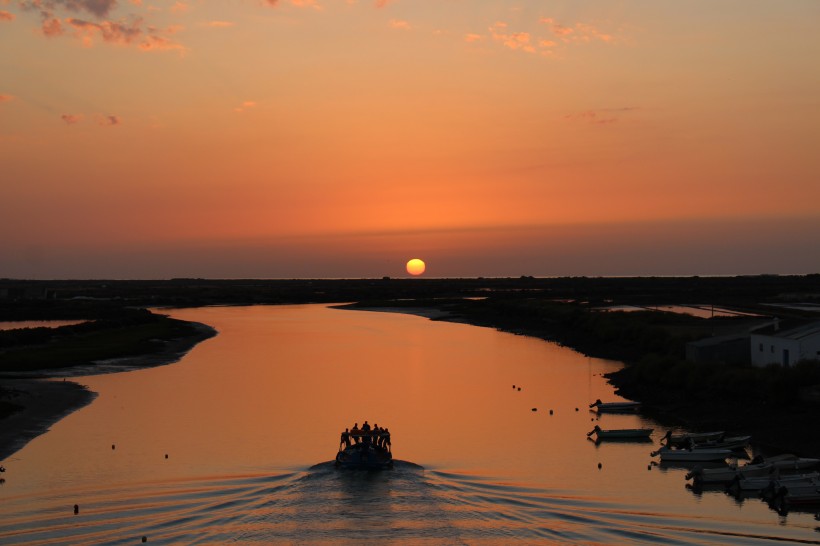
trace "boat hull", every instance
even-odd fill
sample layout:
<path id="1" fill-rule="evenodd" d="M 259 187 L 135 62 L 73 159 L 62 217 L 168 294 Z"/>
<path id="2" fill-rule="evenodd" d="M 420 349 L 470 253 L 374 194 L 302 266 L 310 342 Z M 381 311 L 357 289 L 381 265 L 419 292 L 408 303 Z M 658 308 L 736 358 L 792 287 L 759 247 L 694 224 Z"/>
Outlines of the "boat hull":
<path id="1" fill-rule="evenodd" d="M 339 451 L 337 454 L 335 463 L 337 467 L 355 469 L 387 469 L 392 468 L 393 464 L 392 456 L 387 450 L 370 445 L 356 444 Z"/>

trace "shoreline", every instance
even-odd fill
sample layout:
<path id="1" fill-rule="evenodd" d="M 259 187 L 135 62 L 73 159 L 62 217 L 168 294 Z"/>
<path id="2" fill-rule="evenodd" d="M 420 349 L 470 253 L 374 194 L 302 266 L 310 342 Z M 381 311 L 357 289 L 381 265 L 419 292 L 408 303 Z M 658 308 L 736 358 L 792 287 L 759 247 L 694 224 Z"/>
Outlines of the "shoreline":
<path id="1" fill-rule="evenodd" d="M 339 309 L 396 312 L 425 317 L 431 320 L 458 323 L 481 327 L 490 327 L 503 332 L 527 336 L 565 346 L 587 356 L 621 362 L 624 366 L 617 372 L 607 374 L 606 379 L 617 395 L 640 402 L 642 406 L 640 413 L 653 419 L 668 429 L 684 429 L 692 431 L 723 430 L 730 434 L 751 434 L 753 444 L 767 453 L 791 453 L 799 456 L 820 458 L 820 438 L 806 432 L 810 429 L 811 415 L 804 411 L 781 408 L 760 407 L 751 400 L 746 407 L 740 408 L 731 401 L 714 401 L 708 408 L 677 397 L 670 399 L 647 390 L 621 373 L 629 368 L 622 359 L 597 355 L 590 355 L 580 348 L 565 344 L 536 329 L 506 328 L 477 317 L 473 318 L 434 307 L 350 307 L 339 307 Z"/>
<path id="2" fill-rule="evenodd" d="M 22 408 L 0 419 L 0 462 L 6 461 L 31 441 L 49 430 L 55 423 L 92 402 L 98 395 L 86 387 L 67 378 L 123 372 L 171 364 L 178 361 L 201 342 L 215 336 L 219 332 L 204 323 L 189 322 L 196 330 L 196 335 L 167 340 L 162 350 L 153 353 L 122 358 L 62 369 L 15 373 L 7 372 L 0 375 L 0 400 Z"/>
<path id="3" fill-rule="evenodd" d="M 6 400 L 22 408 L 0 420 L 0 461 L 6 461 L 31 441 L 49 430 L 56 423 L 65 417 L 91 403 L 98 396 L 85 386 L 71 381 L 58 381 L 46 379 L 14 379 L 3 381 L 3 395 Z"/>

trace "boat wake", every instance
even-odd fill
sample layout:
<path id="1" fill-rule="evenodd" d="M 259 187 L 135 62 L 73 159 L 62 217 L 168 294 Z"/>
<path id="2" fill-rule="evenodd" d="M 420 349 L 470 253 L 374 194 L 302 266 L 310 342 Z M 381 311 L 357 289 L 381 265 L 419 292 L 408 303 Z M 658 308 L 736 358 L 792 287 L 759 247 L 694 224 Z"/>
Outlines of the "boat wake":
<path id="1" fill-rule="evenodd" d="M 532 487 L 476 475 L 426 469 L 409 462 L 396 460 L 393 469 L 383 471 L 338 469 L 331 460 L 300 471 L 267 474 L 207 477 L 78 491 L 58 491 L 49 496 L 4 498 L 0 528 L 0 544 L 133 543 L 144 536 L 150 543 L 301 542 L 313 544 L 394 543 L 420 544 L 577 543 L 618 544 L 749 544 L 777 542 L 813 543 L 798 529 L 709 518 L 709 514 L 671 514 L 650 506 L 630 506 L 566 491 Z M 79 508 L 76 516 L 72 509 L 75 502 Z"/>

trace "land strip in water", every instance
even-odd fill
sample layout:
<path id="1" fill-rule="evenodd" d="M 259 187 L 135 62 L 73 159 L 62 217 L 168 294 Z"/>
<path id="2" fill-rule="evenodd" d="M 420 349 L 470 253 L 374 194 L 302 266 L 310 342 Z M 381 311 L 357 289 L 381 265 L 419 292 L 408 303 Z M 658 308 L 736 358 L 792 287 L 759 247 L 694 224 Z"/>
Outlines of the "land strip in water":
<path id="1" fill-rule="evenodd" d="M 756 441 L 773 449 L 807 455 L 820 455 L 820 438 L 811 433 L 819 407 L 810 394 L 820 385 L 820 368 L 817 362 L 805 362 L 791 368 L 755 368 L 740 362 L 687 362 L 683 356 L 686 342 L 706 337 L 742 332 L 777 317 L 783 321 L 806 322 L 820 318 L 810 307 L 820 305 L 820 275 L 788 276 L 645 278 L 370 279 L 334 280 L 227 280 L 181 279 L 166 281 L 26 281 L 0 280 L 0 320 L 82 319 L 88 322 L 57 332 L 19 332 L 0 337 L 0 391 L 0 423 L 7 432 L 15 428 L 8 417 L 43 402 L 43 397 L 24 395 L 37 389 L 10 386 L 8 377 L 85 375 L 171 362 L 214 331 L 205 326 L 177 321 L 146 311 L 148 307 L 359 302 L 354 306 L 426 315 L 435 320 L 460 321 L 555 341 L 591 356 L 623 361 L 627 366 L 609 378 L 622 396 L 643 402 L 646 413 L 665 424 L 702 430 L 717 429 L 753 434 Z M 742 314 L 705 318 L 651 310 L 654 306 L 695 304 L 731 309 Z M 51 418 L 39 418 L 46 427 L 66 412 L 55 407 Z M 605 311 L 623 306 L 643 308 L 637 312 Z M 75 407 L 89 401 L 81 395 L 72 399 Z"/>

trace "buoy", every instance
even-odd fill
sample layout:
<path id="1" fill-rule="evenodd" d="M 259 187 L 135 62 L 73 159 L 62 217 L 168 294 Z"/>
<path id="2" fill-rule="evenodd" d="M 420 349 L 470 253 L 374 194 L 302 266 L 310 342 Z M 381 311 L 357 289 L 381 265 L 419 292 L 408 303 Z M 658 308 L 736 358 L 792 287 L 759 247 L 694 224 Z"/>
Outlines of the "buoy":
<path id="1" fill-rule="evenodd" d="M 516 385 L 512 385 L 512 388 L 515 389 L 516 387 Z"/>
<path id="2" fill-rule="evenodd" d="M 521 387 L 518 387 L 517 390 L 520 391 L 521 391 Z"/>
<path id="3" fill-rule="evenodd" d="M 535 412 L 537 411 L 537 408 L 533 407 L 535 408 L 532 408 L 532 411 Z"/>
<path id="4" fill-rule="evenodd" d="M 0 466 L 0 473 L 4 472 L 7 470 L 2 466 Z"/>
<path id="5" fill-rule="evenodd" d="M 76 503 L 73 508 L 74 509 L 74 513 L 75 515 L 79 513 L 79 507 Z"/>
<path id="6" fill-rule="evenodd" d="M 114 450 L 115 450 L 115 444 L 112 444 L 111 449 Z"/>
<path id="7" fill-rule="evenodd" d="M 147 538 L 146 536 L 142 536 L 142 539 L 141 539 L 143 543 L 146 543 L 147 542 Z"/>
<path id="8" fill-rule="evenodd" d="M 165 459 L 168 459 L 168 454 L 165 454 Z"/>
<path id="9" fill-rule="evenodd" d="M 652 467 L 652 466 L 650 463 L 647 467 L 647 469 L 651 471 Z"/>
<path id="10" fill-rule="evenodd" d="M 552 414 L 553 416 L 553 411 L 551 408 L 549 412 L 551 416 Z"/>
<path id="11" fill-rule="evenodd" d="M 575 411 L 578 412 L 579 410 L 578 406 L 577 408 L 576 406 Z"/>
<path id="12" fill-rule="evenodd" d="M 602 467 L 602 463 L 599 462 L 598 465 L 598 466 L 599 471 Z"/>
<path id="13" fill-rule="evenodd" d="M 0 484 L 4 484 L 5 483 L 5 479 L 4 478 L 0 478 Z"/>

